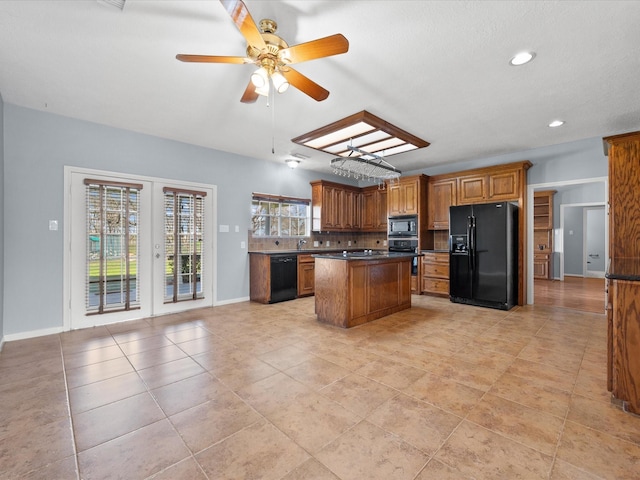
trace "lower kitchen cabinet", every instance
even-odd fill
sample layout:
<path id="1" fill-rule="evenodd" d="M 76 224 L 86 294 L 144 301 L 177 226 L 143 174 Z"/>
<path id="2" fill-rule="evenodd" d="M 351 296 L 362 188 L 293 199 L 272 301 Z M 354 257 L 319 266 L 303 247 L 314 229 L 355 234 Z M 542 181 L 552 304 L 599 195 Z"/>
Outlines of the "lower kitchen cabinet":
<path id="1" fill-rule="evenodd" d="M 311 254 L 298 254 L 298 297 L 313 295 L 315 290 L 315 260 Z"/>
<path id="2" fill-rule="evenodd" d="M 616 280 L 609 280 L 608 287 L 608 302 L 607 309 L 608 331 L 608 386 L 614 400 L 622 403 L 624 409 L 635 414 L 640 414 L 640 355 L 638 355 L 638 347 L 640 343 L 640 306 L 638 302 L 640 295 L 640 281 Z"/>
<path id="3" fill-rule="evenodd" d="M 533 274 L 534 278 L 546 279 L 550 279 L 550 264 L 551 260 L 549 254 L 539 254 L 534 254 L 533 267 Z"/>
<path id="4" fill-rule="evenodd" d="M 424 251 L 421 260 L 422 264 L 421 273 L 421 293 L 426 294 L 444 296 L 449 296 L 449 252 L 440 252 Z"/>

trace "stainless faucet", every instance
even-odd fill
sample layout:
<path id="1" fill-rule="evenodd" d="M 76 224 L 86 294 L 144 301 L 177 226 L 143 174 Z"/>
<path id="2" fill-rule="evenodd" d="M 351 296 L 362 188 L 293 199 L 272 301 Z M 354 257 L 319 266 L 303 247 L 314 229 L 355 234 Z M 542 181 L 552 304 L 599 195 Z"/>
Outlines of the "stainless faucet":
<path id="1" fill-rule="evenodd" d="M 300 250 L 302 249 L 302 245 L 306 244 L 307 242 L 307 241 L 303 239 L 299 239 L 297 246 L 297 249 Z"/>

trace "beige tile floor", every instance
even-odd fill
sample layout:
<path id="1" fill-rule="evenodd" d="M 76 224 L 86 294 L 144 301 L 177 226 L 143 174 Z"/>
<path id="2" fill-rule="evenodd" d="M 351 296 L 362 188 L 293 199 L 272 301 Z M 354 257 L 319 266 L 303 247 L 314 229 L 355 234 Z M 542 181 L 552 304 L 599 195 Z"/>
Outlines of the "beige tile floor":
<path id="1" fill-rule="evenodd" d="M 606 389 L 606 317 L 553 307 L 523 307 L 506 312 L 452 304 L 446 299 L 413 296 L 413 308 L 353 329 L 343 330 L 316 323 L 313 297 L 272 305 L 244 303 L 7 343 L 0 355 L 0 479 L 106 479 L 358 479 L 640 479 L 640 420 L 611 406 Z"/>

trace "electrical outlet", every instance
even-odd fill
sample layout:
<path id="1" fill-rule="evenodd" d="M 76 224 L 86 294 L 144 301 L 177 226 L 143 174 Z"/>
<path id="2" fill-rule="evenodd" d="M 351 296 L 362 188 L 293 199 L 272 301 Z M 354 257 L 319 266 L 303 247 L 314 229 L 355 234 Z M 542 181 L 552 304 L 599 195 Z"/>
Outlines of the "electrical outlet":
<path id="1" fill-rule="evenodd" d="M 387 246 L 387 240 L 383 240 L 383 246 Z"/>
<path id="2" fill-rule="evenodd" d="M 314 241 L 313 244 L 314 247 L 319 247 L 319 243 L 318 241 Z"/>
<path id="3" fill-rule="evenodd" d="M 330 241 L 327 240 L 326 242 L 326 246 L 329 247 L 330 245 Z"/>
<path id="4" fill-rule="evenodd" d="M 349 239 L 348 244 L 349 248 L 351 246 L 351 242 Z"/>

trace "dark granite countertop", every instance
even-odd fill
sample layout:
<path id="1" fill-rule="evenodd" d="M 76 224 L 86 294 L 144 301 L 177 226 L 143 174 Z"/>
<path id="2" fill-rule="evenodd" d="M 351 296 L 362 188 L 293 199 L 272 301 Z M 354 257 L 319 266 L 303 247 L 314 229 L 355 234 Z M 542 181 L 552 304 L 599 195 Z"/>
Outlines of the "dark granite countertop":
<path id="1" fill-rule="evenodd" d="M 318 258 L 324 258 L 340 260 L 375 260 L 401 258 L 411 258 L 423 255 L 420 253 L 400 252 L 372 251 L 371 253 L 359 251 L 345 251 L 342 253 L 332 253 L 314 254 L 313 257 Z"/>
<path id="2" fill-rule="evenodd" d="M 632 258 L 626 257 L 624 258 L 617 258 L 610 262 L 608 270 L 604 276 L 608 279 L 621 280 L 636 281 L 640 281 L 640 258 Z"/>
<path id="3" fill-rule="evenodd" d="M 295 249 L 283 250 L 273 250 L 251 251 L 247 252 L 250 254 L 270 255 L 293 254 L 316 254 L 320 255 L 327 254 L 333 254 L 338 253 L 342 254 L 343 251 L 352 252 L 362 252 L 362 249 L 356 249 L 352 248 L 344 249 L 340 248 L 322 249 L 317 248 L 313 249 L 305 249 L 299 250 Z M 373 252 L 380 252 L 387 253 L 387 250 L 373 250 Z"/>

